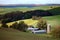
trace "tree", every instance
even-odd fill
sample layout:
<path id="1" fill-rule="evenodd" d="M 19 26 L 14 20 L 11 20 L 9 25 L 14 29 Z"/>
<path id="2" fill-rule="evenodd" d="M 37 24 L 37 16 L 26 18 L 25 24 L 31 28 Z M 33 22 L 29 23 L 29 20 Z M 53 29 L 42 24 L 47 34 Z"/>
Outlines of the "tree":
<path id="1" fill-rule="evenodd" d="M 18 23 L 16 21 L 14 24 L 13 23 L 11 27 L 15 29 L 17 29 L 18 25 Z"/>
<path id="2" fill-rule="evenodd" d="M 37 19 L 37 16 L 32 16 L 32 19 L 35 20 Z"/>
<path id="3" fill-rule="evenodd" d="M 39 20 L 41 17 L 42 16 L 32 16 L 32 20 Z"/>
<path id="4" fill-rule="evenodd" d="M 25 21 L 21 21 L 18 23 L 16 22 L 9 27 L 12 28 L 22 31 L 26 32 L 26 31 L 28 27 L 28 25 L 23 22 Z"/>
<path id="5" fill-rule="evenodd" d="M 8 28 L 8 25 L 6 23 L 2 23 L 2 26 L 0 27 Z"/>
<path id="6" fill-rule="evenodd" d="M 37 27 L 40 29 L 38 30 L 45 29 L 47 28 L 47 24 L 46 20 L 45 20 L 41 18 L 38 20 Z"/>
<path id="7" fill-rule="evenodd" d="M 18 30 L 26 32 L 25 31 L 27 30 L 28 26 L 28 25 L 23 22 L 25 21 L 20 21 L 18 26 Z"/>

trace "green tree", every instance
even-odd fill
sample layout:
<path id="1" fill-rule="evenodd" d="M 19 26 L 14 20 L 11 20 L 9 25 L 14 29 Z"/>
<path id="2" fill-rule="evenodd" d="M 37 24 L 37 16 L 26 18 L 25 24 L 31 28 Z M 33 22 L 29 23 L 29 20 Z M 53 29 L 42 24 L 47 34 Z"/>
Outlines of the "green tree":
<path id="1" fill-rule="evenodd" d="M 18 23 L 16 21 L 14 24 L 13 23 L 11 27 L 15 29 L 17 29 L 18 25 Z"/>
<path id="2" fill-rule="evenodd" d="M 45 20 L 41 18 L 38 20 L 37 27 L 40 29 L 46 29 L 47 28 L 47 24 L 46 20 Z"/>
<path id="3" fill-rule="evenodd" d="M 27 30 L 28 26 L 28 25 L 23 22 L 25 21 L 20 21 L 17 29 L 21 31 L 25 31 L 24 32 Z"/>
<path id="4" fill-rule="evenodd" d="M 6 23 L 2 23 L 2 26 L 0 27 L 8 28 L 8 25 Z"/>

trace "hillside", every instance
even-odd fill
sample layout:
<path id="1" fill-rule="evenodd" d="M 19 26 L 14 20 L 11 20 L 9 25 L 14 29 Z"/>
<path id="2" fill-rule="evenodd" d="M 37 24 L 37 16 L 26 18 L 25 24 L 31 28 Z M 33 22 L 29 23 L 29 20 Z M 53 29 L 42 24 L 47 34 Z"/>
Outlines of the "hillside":
<path id="1" fill-rule="evenodd" d="M 8 28 L 4 28 L 0 29 L 0 40 L 57 40 L 55 37 L 55 39 L 50 36 L 49 36 L 46 34 L 42 34 L 40 35 L 41 34 L 36 34 L 26 33 L 28 32 L 24 33 L 26 32 L 21 32 L 17 30 L 9 28 L 7 29 Z"/>
<path id="2" fill-rule="evenodd" d="M 55 15 L 60 15 L 60 7 L 56 7 L 58 8 L 54 8 L 49 10 L 48 11 Z"/>
<path id="3" fill-rule="evenodd" d="M 9 28 L 7 29 L 8 28 L 4 28 L 0 29 L 0 40 L 35 40 L 39 39 L 40 40 L 40 37 L 34 34 L 29 33 L 21 32 L 17 30 Z"/>
<path id="4" fill-rule="evenodd" d="M 47 34 L 32 34 L 32 33 L 29 33 L 27 32 L 25 33 L 25 32 L 22 32 L 11 28 L 2 28 L 2 29 L 0 29 L 0 40 L 60 40 L 60 39 L 57 39 L 50 36 L 50 35 Z M 56 27 L 57 25 L 60 25 L 60 15 L 57 15 L 57 16 L 49 16 L 49 17 L 43 17 L 44 19 L 47 20 L 48 23 L 52 25 L 52 27 Z M 27 19 L 26 20 L 19 20 L 19 21 L 17 21 L 18 23 L 19 21 L 24 21 L 25 23 L 29 25 L 29 24 L 35 25 L 35 22 L 37 22 L 37 20 Z M 7 25 L 10 25 L 15 22 L 7 23 Z M 16 22 L 16 21 L 15 21 Z M 52 29 L 53 29 L 53 28 Z"/>
<path id="5" fill-rule="evenodd" d="M 54 16 L 44 17 L 42 18 L 46 19 L 48 24 L 51 24 L 52 27 L 55 27 L 60 25 L 60 15 L 56 15 Z"/>

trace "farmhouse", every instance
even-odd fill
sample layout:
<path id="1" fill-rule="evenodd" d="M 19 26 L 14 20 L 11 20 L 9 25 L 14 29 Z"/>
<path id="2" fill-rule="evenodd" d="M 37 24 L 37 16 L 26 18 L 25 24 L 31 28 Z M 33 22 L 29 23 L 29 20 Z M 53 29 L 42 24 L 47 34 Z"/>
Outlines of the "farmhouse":
<path id="1" fill-rule="evenodd" d="M 38 28 L 34 28 L 30 27 L 26 30 L 30 30 L 32 33 L 37 34 L 48 33 L 50 33 L 51 29 L 51 25 L 49 24 L 47 24 L 47 30 L 43 29 L 45 30 L 38 30 Z"/>

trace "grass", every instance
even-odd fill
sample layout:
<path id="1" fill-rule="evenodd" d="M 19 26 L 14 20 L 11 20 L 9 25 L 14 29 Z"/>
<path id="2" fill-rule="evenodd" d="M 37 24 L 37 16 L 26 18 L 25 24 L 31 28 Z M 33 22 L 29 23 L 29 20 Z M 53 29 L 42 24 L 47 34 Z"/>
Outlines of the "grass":
<path id="1" fill-rule="evenodd" d="M 47 20 L 47 23 L 51 24 L 53 26 L 59 26 L 60 24 L 60 15 L 58 15 L 54 16 L 44 17 L 43 18 Z"/>
<path id="2" fill-rule="evenodd" d="M 33 34 L 29 33 L 21 32 L 17 30 L 9 28 L 8 29 L 6 28 L 2 28 L 4 29 L 0 29 L 0 40 L 58 40 L 55 38 L 53 38 L 49 36 L 46 34 Z"/>

